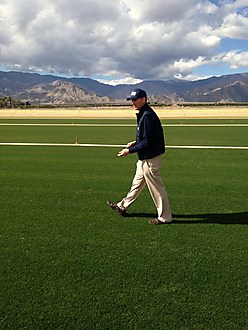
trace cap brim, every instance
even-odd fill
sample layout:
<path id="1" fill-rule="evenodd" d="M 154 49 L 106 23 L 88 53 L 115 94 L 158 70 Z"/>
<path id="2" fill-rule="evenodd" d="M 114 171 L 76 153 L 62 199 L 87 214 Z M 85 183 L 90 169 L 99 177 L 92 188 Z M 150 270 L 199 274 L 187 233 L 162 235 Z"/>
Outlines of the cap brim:
<path id="1" fill-rule="evenodd" d="M 138 98 L 134 96 L 130 96 L 126 98 L 128 99 L 126 100 L 137 100 Z"/>

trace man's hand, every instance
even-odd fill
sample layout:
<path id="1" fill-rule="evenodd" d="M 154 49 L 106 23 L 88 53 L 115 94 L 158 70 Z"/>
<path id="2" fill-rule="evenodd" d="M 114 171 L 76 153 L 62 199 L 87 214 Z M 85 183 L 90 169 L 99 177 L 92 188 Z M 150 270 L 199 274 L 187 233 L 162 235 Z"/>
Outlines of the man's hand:
<path id="1" fill-rule="evenodd" d="M 127 148 L 134 147 L 132 146 L 136 145 L 136 141 L 131 141 L 133 142 L 129 142 L 126 147 Z"/>
<path id="2" fill-rule="evenodd" d="M 125 148 L 126 149 L 122 149 L 118 154 L 119 157 L 121 157 L 129 155 L 129 149 Z"/>

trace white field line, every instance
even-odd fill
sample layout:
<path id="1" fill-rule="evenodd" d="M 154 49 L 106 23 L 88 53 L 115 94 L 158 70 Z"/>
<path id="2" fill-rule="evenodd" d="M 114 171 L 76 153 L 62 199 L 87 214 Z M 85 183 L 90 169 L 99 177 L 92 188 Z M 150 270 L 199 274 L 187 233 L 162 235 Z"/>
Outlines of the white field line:
<path id="1" fill-rule="evenodd" d="M 31 124 L 25 123 L 0 123 L 0 126 L 33 126 L 62 127 L 135 127 L 138 125 L 134 124 L 73 124 L 75 123 L 69 124 L 48 124 L 42 123 L 38 124 L 32 123 Z M 166 127 L 248 127 L 248 124 L 164 124 L 161 126 Z"/>
<path id="2" fill-rule="evenodd" d="M 51 143 L 18 143 L 6 142 L 4 143 L 0 143 L 0 146 L 50 146 L 71 147 L 109 147 L 113 148 L 114 147 L 123 148 L 127 145 L 120 145 L 114 144 L 116 145 L 106 144 L 81 144 L 73 143 L 75 144 Z M 230 146 L 166 146 L 166 148 L 175 149 L 223 149 L 242 150 L 248 150 L 248 147 Z"/>

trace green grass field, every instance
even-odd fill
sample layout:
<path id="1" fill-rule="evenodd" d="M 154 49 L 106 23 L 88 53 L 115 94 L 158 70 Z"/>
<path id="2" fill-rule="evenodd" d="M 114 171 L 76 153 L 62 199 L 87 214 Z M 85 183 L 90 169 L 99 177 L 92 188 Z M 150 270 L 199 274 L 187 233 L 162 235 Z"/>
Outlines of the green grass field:
<path id="1" fill-rule="evenodd" d="M 91 147 L 19 146 L 0 146 L 0 201 L 1 205 L 0 256 L 0 329 L 166 329 L 248 329 L 248 286 L 247 282 L 248 238 L 247 168 L 248 150 L 202 149 L 168 149 L 163 162 L 162 172 L 175 220 L 171 225 L 153 226 L 148 224 L 149 219 L 156 215 L 155 208 L 147 189 L 130 208 L 126 218 L 119 217 L 105 204 L 108 199 L 119 201 L 129 189 L 135 169 L 136 155 L 123 158 L 116 157 L 119 148 Z M 27 142 L 74 143 L 77 136 L 80 143 L 124 144 L 134 138 L 136 127 L 72 127 L 22 126 L 0 126 L 0 142 Z M 164 127 L 167 145 L 248 146 L 248 127 L 172 127 Z M 63 123 L 134 124 L 136 121 L 120 120 L 0 120 L 0 123 Z M 221 123 L 225 124 L 248 123 L 248 120 L 194 120 L 174 121 L 165 120 L 163 124 L 190 123 Z"/>

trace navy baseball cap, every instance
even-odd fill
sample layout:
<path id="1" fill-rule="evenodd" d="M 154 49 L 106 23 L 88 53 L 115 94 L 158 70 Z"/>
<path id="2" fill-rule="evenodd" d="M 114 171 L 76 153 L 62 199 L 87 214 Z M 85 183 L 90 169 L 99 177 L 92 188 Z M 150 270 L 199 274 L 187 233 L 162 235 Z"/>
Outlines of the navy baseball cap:
<path id="1" fill-rule="evenodd" d="M 139 89 L 134 89 L 131 93 L 127 98 L 127 100 L 138 100 L 136 99 L 141 98 L 146 97 L 147 99 L 147 95 L 145 91 L 146 90 Z"/>

